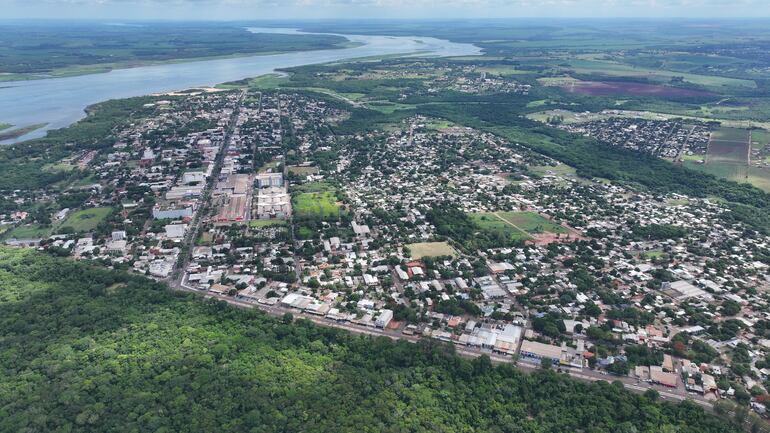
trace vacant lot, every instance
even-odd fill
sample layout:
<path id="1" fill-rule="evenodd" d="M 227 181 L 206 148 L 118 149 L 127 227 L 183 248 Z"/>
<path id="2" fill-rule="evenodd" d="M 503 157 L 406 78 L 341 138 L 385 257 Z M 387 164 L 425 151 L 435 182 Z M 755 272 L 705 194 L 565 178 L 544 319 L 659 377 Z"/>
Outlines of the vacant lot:
<path id="1" fill-rule="evenodd" d="M 112 212 L 112 208 L 106 207 L 94 208 L 81 210 L 70 214 L 65 221 L 61 224 L 57 230 L 60 232 L 66 228 L 71 228 L 76 232 L 85 232 L 93 230 Z"/>
<path id="2" fill-rule="evenodd" d="M 426 257 L 432 257 L 447 256 L 458 257 L 459 255 L 457 251 L 452 246 L 445 242 L 427 242 L 423 243 L 416 243 L 405 245 L 410 250 L 412 259 L 420 259 Z"/>

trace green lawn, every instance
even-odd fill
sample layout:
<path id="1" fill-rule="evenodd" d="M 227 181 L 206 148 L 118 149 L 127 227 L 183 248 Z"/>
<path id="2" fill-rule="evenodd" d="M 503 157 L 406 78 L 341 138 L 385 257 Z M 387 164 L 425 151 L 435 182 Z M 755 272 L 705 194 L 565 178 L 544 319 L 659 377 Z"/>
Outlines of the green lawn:
<path id="1" fill-rule="evenodd" d="M 416 243 L 405 245 L 410 250 L 412 259 L 421 259 L 425 257 L 430 257 L 447 256 L 458 257 L 459 253 L 450 245 L 446 242 L 427 242 L 423 243 Z"/>
<path id="2" fill-rule="evenodd" d="M 109 207 L 102 207 L 100 208 L 93 208 L 77 211 L 70 214 L 60 225 L 57 230 L 60 231 L 65 228 L 72 228 L 76 232 L 87 232 L 93 230 L 111 213 L 113 209 Z"/>

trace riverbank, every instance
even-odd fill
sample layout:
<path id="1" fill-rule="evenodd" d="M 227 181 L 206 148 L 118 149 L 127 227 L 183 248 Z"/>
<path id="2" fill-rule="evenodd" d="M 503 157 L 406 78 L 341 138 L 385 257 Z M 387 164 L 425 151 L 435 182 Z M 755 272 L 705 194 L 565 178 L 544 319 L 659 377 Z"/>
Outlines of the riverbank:
<path id="1" fill-rule="evenodd" d="M 4 132 L 0 132 L 0 141 L 11 140 L 22 136 L 30 133 L 34 131 L 47 126 L 47 123 L 39 123 Z M 4 128 L 0 124 L 0 130 L 5 130 L 11 127 L 12 125 L 7 126 L 9 127 Z"/>
<path id="2" fill-rule="evenodd" d="M 154 61 L 144 60 L 97 64 L 91 65 L 78 65 L 61 68 L 45 73 L 0 73 L 0 83 L 9 83 L 21 81 L 27 81 L 74 77 L 87 75 L 102 74 L 117 70 L 156 66 L 180 64 L 214 60 L 238 59 L 248 57 L 268 56 L 295 53 L 299 51 L 282 50 L 284 51 L 270 51 L 251 53 L 236 53 L 227 55 L 194 57 Z M 356 48 L 366 44 L 347 40 L 346 42 L 338 44 L 333 48 L 314 50 L 315 51 L 329 51 Z"/>

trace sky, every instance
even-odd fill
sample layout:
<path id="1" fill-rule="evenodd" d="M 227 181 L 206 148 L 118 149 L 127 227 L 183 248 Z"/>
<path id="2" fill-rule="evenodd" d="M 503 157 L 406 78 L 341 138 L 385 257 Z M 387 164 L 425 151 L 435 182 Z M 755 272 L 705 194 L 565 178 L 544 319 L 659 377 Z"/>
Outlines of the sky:
<path id="1" fill-rule="evenodd" d="M 0 0 L 0 18 L 154 19 L 243 20 L 276 19 L 340 19 L 363 18 L 500 18 L 533 17 L 555 18 L 602 17 L 674 17 L 679 18 L 770 17 L 770 0 Z"/>

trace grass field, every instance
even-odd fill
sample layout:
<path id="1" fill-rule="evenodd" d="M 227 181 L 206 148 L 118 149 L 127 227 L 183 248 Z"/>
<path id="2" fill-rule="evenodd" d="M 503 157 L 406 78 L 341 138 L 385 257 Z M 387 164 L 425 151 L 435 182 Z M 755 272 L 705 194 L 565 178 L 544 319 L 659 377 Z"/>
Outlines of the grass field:
<path id="1" fill-rule="evenodd" d="M 6 129 L 10 128 L 14 125 L 11 124 L 0 122 L 0 131 Z"/>
<path id="2" fill-rule="evenodd" d="M 371 109 L 379 112 L 385 114 L 391 114 L 396 111 L 403 110 L 408 110 L 416 108 L 416 105 L 403 104 L 399 103 L 382 102 L 378 101 L 379 102 L 371 102 L 367 103 L 367 107 Z"/>
<path id="3" fill-rule="evenodd" d="M 747 88 L 751 89 L 756 88 L 756 83 L 752 80 L 739 79 L 709 75 L 692 74 L 683 72 L 637 67 L 610 61 L 590 60 L 577 59 L 568 61 L 569 68 L 577 73 L 590 74 L 598 74 L 615 77 L 624 77 L 641 78 L 662 83 L 669 82 L 675 77 L 682 77 L 684 81 L 716 90 L 727 87 L 736 88 Z"/>
<path id="4" fill-rule="evenodd" d="M 722 127 L 717 130 L 713 132 L 711 136 L 712 140 L 721 141 L 731 141 L 746 142 L 748 139 L 748 131 L 744 129 L 724 127 Z"/>
<path id="5" fill-rule="evenodd" d="M 257 170 L 258 173 L 266 173 L 272 170 L 274 173 L 279 166 L 280 166 L 281 162 L 277 160 L 276 160 L 271 161 L 266 163 Z"/>
<path id="6" fill-rule="evenodd" d="M 69 172 L 74 170 L 78 167 L 73 164 L 58 162 L 60 163 L 50 163 L 43 166 L 42 169 L 47 172 Z"/>
<path id="7" fill-rule="evenodd" d="M 533 212 L 499 212 L 498 215 L 503 219 L 530 234 L 543 233 L 565 234 L 569 231 L 560 225 L 550 222 L 549 220 L 538 214 Z"/>
<path id="8" fill-rule="evenodd" d="M 60 225 L 57 229 L 58 232 L 65 228 L 70 227 L 76 232 L 87 232 L 95 229 L 101 221 L 102 221 L 112 212 L 112 208 L 108 207 L 103 207 L 99 208 L 93 208 L 77 211 L 70 214 Z"/>
<path id="9" fill-rule="evenodd" d="M 275 227 L 282 226 L 286 226 L 288 222 L 282 219 L 261 219 L 259 220 L 250 220 L 249 226 L 253 228 L 259 228 L 277 226 Z"/>
<path id="10" fill-rule="evenodd" d="M 314 166 L 292 166 L 288 168 L 288 172 L 293 174 L 302 175 L 307 175 L 316 174 L 319 172 L 319 168 Z"/>
<path id="11" fill-rule="evenodd" d="M 50 235 L 52 231 L 52 227 L 44 227 L 36 225 L 24 225 L 15 228 L 6 234 L 8 238 L 25 239 L 31 239 L 42 238 L 46 237 Z"/>
<path id="12" fill-rule="evenodd" d="M 470 215 L 471 219 L 484 231 L 498 233 L 502 233 L 512 240 L 526 240 L 531 239 L 529 235 L 523 231 L 500 219 L 492 213 L 475 213 Z"/>
<path id="13" fill-rule="evenodd" d="M 336 189 L 330 184 L 323 182 L 313 182 L 299 186 L 292 198 L 292 203 L 294 215 L 299 218 L 337 219 L 340 215 L 340 205 L 336 193 Z"/>
<path id="14" fill-rule="evenodd" d="M 457 257 L 460 255 L 452 246 L 445 242 L 428 242 L 424 243 L 416 243 L 405 245 L 410 250 L 412 259 L 420 259 L 426 257 L 448 256 Z"/>

